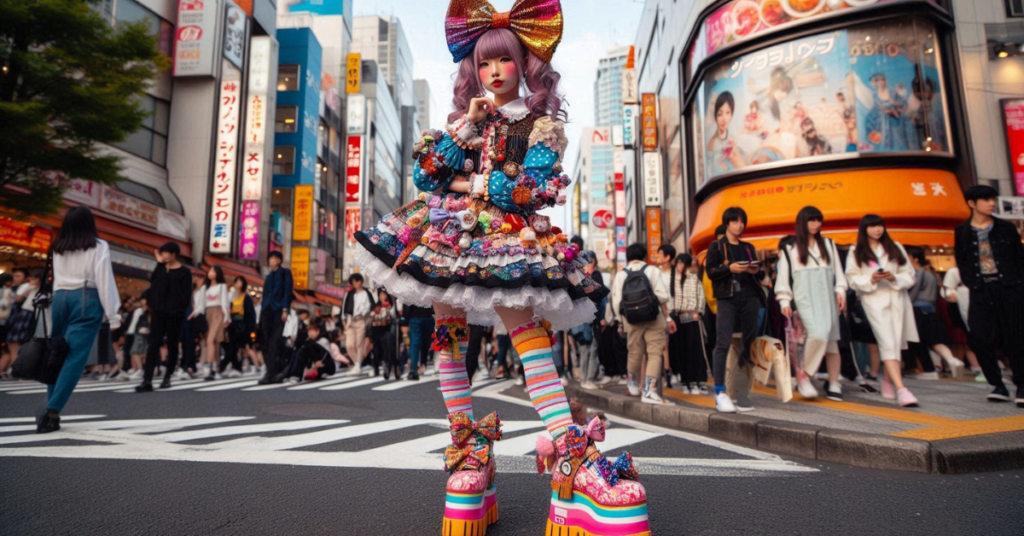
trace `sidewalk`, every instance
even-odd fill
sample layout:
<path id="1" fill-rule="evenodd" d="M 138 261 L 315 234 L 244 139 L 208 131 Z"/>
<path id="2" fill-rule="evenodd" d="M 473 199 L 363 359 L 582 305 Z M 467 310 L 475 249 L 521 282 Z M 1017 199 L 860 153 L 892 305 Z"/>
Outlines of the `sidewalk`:
<path id="1" fill-rule="evenodd" d="M 753 412 L 738 414 L 717 414 L 712 396 L 684 395 L 676 389 L 666 389 L 664 394 L 677 406 L 653 406 L 627 395 L 625 386 L 613 384 L 597 391 L 584 391 L 573 381 L 566 389 L 570 397 L 575 396 L 592 409 L 601 410 L 661 426 L 705 434 L 715 438 L 780 454 L 863 467 L 930 473 L 966 473 L 1024 468 L 1024 411 L 1011 403 L 992 403 L 984 400 L 990 389 L 987 384 L 975 382 L 971 379 L 930 381 L 907 379 L 906 384 L 920 400 L 920 408 L 901 408 L 877 394 L 865 393 L 853 384 L 843 382 L 845 401 L 807 400 L 794 393 L 794 399 L 785 405 L 775 398 L 774 389 L 755 385 L 751 398 L 756 408 Z"/>

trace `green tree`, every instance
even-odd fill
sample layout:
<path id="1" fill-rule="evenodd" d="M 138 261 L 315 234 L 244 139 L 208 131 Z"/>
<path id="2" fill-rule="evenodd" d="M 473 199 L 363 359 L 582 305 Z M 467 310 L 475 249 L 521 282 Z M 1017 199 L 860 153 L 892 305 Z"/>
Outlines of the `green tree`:
<path id="1" fill-rule="evenodd" d="M 169 64 L 168 58 L 156 49 L 157 41 L 145 24 L 118 24 L 116 29 L 100 15 L 95 5 L 100 0 L 0 0 L 0 199 L 0 207 L 26 214 L 53 214 L 61 208 L 63 193 L 69 179 L 81 179 L 110 184 L 120 179 L 119 158 L 98 151 L 97 143 L 117 143 L 139 128 L 147 113 L 140 108 L 137 99 L 152 78 Z"/>

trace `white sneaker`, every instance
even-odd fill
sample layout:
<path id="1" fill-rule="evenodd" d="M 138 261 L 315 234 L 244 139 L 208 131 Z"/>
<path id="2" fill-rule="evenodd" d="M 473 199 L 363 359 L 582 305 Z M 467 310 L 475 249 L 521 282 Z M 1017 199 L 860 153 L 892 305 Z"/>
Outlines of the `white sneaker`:
<path id="1" fill-rule="evenodd" d="M 931 372 L 924 372 L 911 376 L 915 379 L 922 380 L 938 380 L 939 378 L 938 372 L 933 371 Z"/>
<path id="2" fill-rule="evenodd" d="M 953 358 L 947 362 L 950 374 L 952 378 L 960 378 L 962 375 L 965 368 L 965 364 L 961 359 Z"/>
<path id="3" fill-rule="evenodd" d="M 638 384 L 631 383 L 627 383 L 627 389 L 630 396 L 640 396 L 641 392 Z"/>
<path id="4" fill-rule="evenodd" d="M 515 380 L 515 385 L 520 386 L 526 385 L 525 384 L 525 380 L 523 376 L 517 376 Z"/>
<path id="5" fill-rule="evenodd" d="M 609 384 L 614 382 L 614 379 L 608 376 L 602 376 L 600 379 L 595 382 L 592 383 L 594 383 L 598 386 L 602 387 Z"/>
<path id="6" fill-rule="evenodd" d="M 732 401 L 726 393 L 722 392 L 717 394 L 715 398 L 716 408 L 720 413 L 735 413 L 738 411 Z"/>
<path id="7" fill-rule="evenodd" d="M 561 383 L 563 387 L 568 385 L 569 381 L 567 377 L 562 377 L 560 380 Z"/>
<path id="8" fill-rule="evenodd" d="M 359 376 L 362 374 L 362 370 L 361 366 L 357 365 L 353 365 L 350 369 L 346 374 L 346 376 Z"/>
<path id="9" fill-rule="evenodd" d="M 819 394 L 815 387 L 812 384 L 809 378 L 805 378 L 797 381 L 797 390 L 802 397 L 810 400 L 818 398 Z"/>
<path id="10" fill-rule="evenodd" d="M 814 379 L 820 381 L 824 381 L 828 380 L 828 376 L 827 373 L 819 372 L 814 375 Z"/>
<path id="11" fill-rule="evenodd" d="M 668 401 L 664 399 L 656 392 L 650 391 L 643 396 L 641 400 L 642 403 L 657 405 L 675 405 L 674 402 Z"/>
<path id="12" fill-rule="evenodd" d="M 144 371 L 141 369 L 133 371 L 127 376 L 130 381 L 137 381 L 142 379 L 144 375 Z"/>
<path id="13" fill-rule="evenodd" d="M 182 381 L 187 380 L 191 378 L 187 372 L 182 369 L 178 369 L 173 376 L 174 380 Z"/>
<path id="14" fill-rule="evenodd" d="M 233 378 L 238 378 L 242 377 L 242 373 L 236 369 L 233 368 L 232 367 L 225 377 L 235 379 Z"/>
<path id="15" fill-rule="evenodd" d="M 595 382 L 589 381 L 585 381 L 581 383 L 580 387 L 585 390 L 595 390 L 599 389 L 599 387 Z"/>
<path id="16" fill-rule="evenodd" d="M 299 384 L 302 380 L 301 378 L 295 377 L 294 376 L 288 378 L 288 382 L 292 384 Z"/>

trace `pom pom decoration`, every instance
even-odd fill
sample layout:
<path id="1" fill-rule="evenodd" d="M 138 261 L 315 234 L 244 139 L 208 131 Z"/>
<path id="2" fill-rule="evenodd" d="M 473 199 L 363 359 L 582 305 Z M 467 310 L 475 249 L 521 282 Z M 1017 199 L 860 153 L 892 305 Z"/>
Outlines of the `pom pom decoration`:
<path id="1" fill-rule="evenodd" d="M 513 202 L 517 205 L 524 205 L 530 203 L 532 197 L 532 193 L 530 189 L 521 186 L 513 189 L 511 197 Z"/>
<path id="2" fill-rule="evenodd" d="M 500 228 L 501 232 L 505 234 L 508 234 L 512 232 L 512 228 L 511 224 L 507 223 L 503 223 Z"/>
<path id="3" fill-rule="evenodd" d="M 537 437 L 535 447 L 537 454 L 537 468 L 539 474 L 552 470 L 556 461 L 556 455 L 554 443 L 548 435 L 541 435 Z"/>
<path id="4" fill-rule="evenodd" d="M 478 216 L 478 221 L 479 223 L 485 231 L 488 230 L 493 219 L 493 217 L 490 213 L 486 212 L 481 212 Z"/>
<path id="5" fill-rule="evenodd" d="M 559 194 L 556 199 L 555 202 L 557 206 L 563 206 L 567 203 L 567 199 L 566 195 L 562 194 Z"/>

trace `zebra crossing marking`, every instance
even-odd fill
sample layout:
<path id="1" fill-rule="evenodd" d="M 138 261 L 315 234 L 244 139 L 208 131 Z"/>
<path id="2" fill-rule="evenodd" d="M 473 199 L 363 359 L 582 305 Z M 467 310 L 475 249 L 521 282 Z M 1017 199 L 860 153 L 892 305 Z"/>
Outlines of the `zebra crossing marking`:
<path id="1" fill-rule="evenodd" d="M 401 380 L 390 382 L 385 385 L 372 388 L 373 391 L 382 391 L 386 392 L 390 391 L 394 391 L 418 385 L 424 385 L 435 381 L 439 381 L 439 376 L 433 376 L 431 377 L 423 377 L 418 381 Z"/>
<path id="2" fill-rule="evenodd" d="M 383 377 L 371 377 L 347 383 L 343 383 L 324 387 L 318 390 L 325 391 L 332 391 L 345 390 L 370 385 L 384 381 Z"/>
<path id="3" fill-rule="evenodd" d="M 219 385 L 210 387 L 206 387 L 197 389 L 198 392 L 210 392 L 237 389 L 244 387 L 249 387 L 258 385 L 259 380 L 253 379 L 255 380 L 248 380 L 226 384 Z"/>

